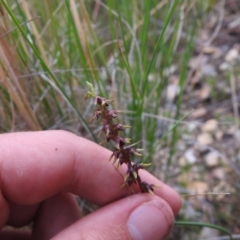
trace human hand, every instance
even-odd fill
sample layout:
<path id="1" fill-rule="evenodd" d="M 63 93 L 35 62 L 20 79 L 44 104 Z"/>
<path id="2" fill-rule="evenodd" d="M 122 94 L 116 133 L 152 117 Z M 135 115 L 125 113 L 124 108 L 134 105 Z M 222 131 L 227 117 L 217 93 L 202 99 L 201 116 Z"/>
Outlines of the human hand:
<path id="1" fill-rule="evenodd" d="M 112 165 L 108 161 L 112 152 L 94 143 L 64 131 L 43 131 L 41 132 L 28 132 L 1 134 L 0 139 L 0 230 L 6 225 L 21 227 L 33 222 L 32 232 L 15 231 L 3 229 L 0 233 L 0 240 L 47 239 L 98 239 L 111 240 L 120 239 L 147 240 L 162 239 L 168 235 L 173 225 L 174 215 L 178 213 L 181 205 L 180 198 L 176 192 L 144 170 L 139 171 L 143 181 L 160 185 L 160 189 L 154 189 L 155 196 L 141 193 L 131 195 L 129 188 L 120 189 L 123 180 Z M 82 218 L 74 194 L 102 206 L 100 209 Z M 125 165 L 118 170 L 125 175 Z M 134 187 L 134 191 L 139 191 Z"/>

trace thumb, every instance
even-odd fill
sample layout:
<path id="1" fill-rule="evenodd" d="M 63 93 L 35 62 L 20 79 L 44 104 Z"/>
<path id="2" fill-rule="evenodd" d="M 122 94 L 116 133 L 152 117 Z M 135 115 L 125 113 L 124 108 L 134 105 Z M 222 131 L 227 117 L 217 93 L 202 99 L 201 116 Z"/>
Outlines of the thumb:
<path id="1" fill-rule="evenodd" d="M 102 239 L 106 240 L 119 239 L 146 240 L 150 239 L 155 240 L 164 239 L 170 232 L 172 228 L 174 220 L 174 216 L 171 208 L 164 200 L 156 196 L 151 196 L 148 194 L 136 194 L 117 201 L 103 207 L 95 212 L 88 215 L 79 220 L 53 237 L 54 240 L 61 239 L 85 239 L 83 240 Z"/>

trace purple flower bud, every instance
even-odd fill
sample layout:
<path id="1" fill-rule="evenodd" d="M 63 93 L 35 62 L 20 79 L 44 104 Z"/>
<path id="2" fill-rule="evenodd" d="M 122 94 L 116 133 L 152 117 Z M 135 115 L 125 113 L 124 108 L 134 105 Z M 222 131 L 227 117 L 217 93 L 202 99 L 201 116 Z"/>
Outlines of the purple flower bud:
<path id="1" fill-rule="evenodd" d="M 119 124 L 116 124 L 116 126 L 117 130 L 124 131 L 123 125 Z"/>
<path id="2" fill-rule="evenodd" d="M 99 105 L 108 107 L 109 105 L 106 101 L 106 99 L 99 96 L 98 95 L 95 99 L 95 104 L 98 104 Z"/>
<path id="3" fill-rule="evenodd" d="M 116 118 L 117 116 L 117 111 L 113 110 L 108 110 L 108 115 L 112 118 Z"/>

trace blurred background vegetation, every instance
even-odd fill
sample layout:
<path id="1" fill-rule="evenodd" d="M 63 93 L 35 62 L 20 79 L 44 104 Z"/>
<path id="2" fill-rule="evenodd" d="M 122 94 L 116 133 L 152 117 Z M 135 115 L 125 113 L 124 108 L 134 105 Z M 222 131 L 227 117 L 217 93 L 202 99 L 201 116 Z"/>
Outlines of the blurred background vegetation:
<path id="1" fill-rule="evenodd" d="M 192 198 L 186 197 L 183 202 L 183 210 L 177 218 L 181 220 L 210 223 L 225 227 L 237 238 L 240 231 L 240 222 L 236 214 L 239 209 L 239 163 L 240 159 L 239 106 L 239 75 L 238 62 L 239 40 L 236 36 L 240 33 L 238 12 L 240 12 L 239 1 L 223 0 L 219 1 L 209 0 L 153 0 L 149 1 L 125 0 L 73 0 L 47 1 L 8 0 L 1 3 L 0 48 L 0 132 L 60 129 L 67 130 L 97 142 L 101 141 L 97 134 L 101 128 L 98 122 L 88 124 L 94 110 L 93 103 L 84 100 L 87 89 L 86 81 L 91 82 L 100 96 L 114 100 L 114 108 L 123 111 L 120 117 L 123 124 L 132 126 L 127 133 L 133 143 L 140 141 L 138 146 L 144 149 L 144 161 L 153 163 L 150 170 L 154 175 L 171 185 L 182 195 L 211 192 L 218 193 L 231 193 L 230 197 L 223 194 L 200 196 Z M 196 228 L 187 226 L 175 228 L 171 239 L 220 239 L 221 232 L 204 227 Z"/>

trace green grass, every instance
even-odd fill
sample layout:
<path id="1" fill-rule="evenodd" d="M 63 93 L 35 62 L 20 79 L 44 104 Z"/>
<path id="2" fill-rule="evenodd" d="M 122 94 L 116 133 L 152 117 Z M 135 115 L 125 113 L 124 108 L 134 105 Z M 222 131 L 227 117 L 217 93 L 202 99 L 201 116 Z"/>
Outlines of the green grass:
<path id="1" fill-rule="evenodd" d="M 24 119 L 25 124 L 18 130 L 29 129 L 51 129 L 59 121 L 64 128 L 75 127 L 72 120 L 70 126 L 67 120 L 74 119 L 87 133 L 89 138 L 96 139 L 83 115 L 86 107 L 83 99 L 83 93 L 86 88 L 85 81 L 91 81 L 97 88 L 99 94 L 114 99 L 116 108 L 130 111 L 130 115 L 124 113 L 124 118 L 132 127 L 130 134 L 133 141 L 143 140 L 144 147 L 151 149 L 157 127 L 155 119 L 142 119 L 142 112 L 158 115 L 160 99 L 164 98 L 165 87 L 168 81 L 168 76 L 164 76 L 164 71 L 175 63 L 181 70 L 181 85 L 185 85 L 188 56 L 193 48 L 189 47 L 182 53 L 175 51 L 177 35 L 180 28 L 181 1 L 173 1 L 171 5 L 168 1 L 159 2 L 155 1 L 143 1 L 143 3 L 123 1 L 108 1 L 106 5 L 97 1 L 80 2 L 68 1 L 55 2 L 44 1 L 41 5 L 35 1 L 30 2 L 24 1 L 20 2 L 8 1 L 5 5 L 6 16 L 5 21 L 5 31 L 15 27 L 18 28 L 6 36 L 4 40 L 11 40 L 7 47 L 14 53 L 15 64 L 12 71 L 22 91 L 21 100 L 27 104 L 23 106 L 17 106 L 14 110 L 16 115 Z M 1 90 L 2 96 L 7 93 L 14 104 L 19 104 L 8 87 L 3 87 Z M 187 46 L 192 42 L 195 30 L 190 33 L 190 39 L 180 39 L 179 44 Z M 181 30 L 188 32 L 192 28 L 187 26 L 188 16 L 186 16 L 186 23 L 182 22 Z M 7 121 L 2 123 L 1 127 L 2 131 L 12 130 Z M 147 125 L 151 126 L 147 135 L 143 137 L 143 130 Z M 98 6 L 99 12 L 95 21 L 92 18 L 93 13 Z M 181 116 L 180 101 L 179 99 L 177 119 Z M 39 17 L 24 25 L 20 23 Z M 118 51 L 118 41 L 120 42 L 121 53 Z M 32 112 L 32 107 L 37 104 L 36 110 Z M 7 110 L 10 115 L 5 117 L 12 118 L 11 111 Z M 29 124 L 34 120 L 35 125 Z M 8 70 L 5 77 L 9 76 Z"/>
<path id="2" fill-rule="evenodd" d="M 196 35 L 200 27 L 210 1 L 156 0 L 147 1 L 127 0 L 115 1 L 109 0 L 103 1 L 66 1 L 28 1 L 24 0 L 18 1 L 2 1 L 4 14 L 3 23 L 1 27 L 0 61 L 0 72 L 1 82 L 0 89 L 1 117 L 0 132 L 29 130 L 52 129 L 64 129 L 78 134 L 98 142 L 97 125 L 89 125 L 88 120 L 92 115 L 91 104 L 84 100 L 87 89 L 86 81 L 92 82 L 100 96 L 113 99 L 115 108 L 125 112 L 120 116 L 123 123 L 132 126 L 128 133 L 133 143 L 141 140 L 138 147 L 145 148 L 144 161 L 150 162 L 156 161 L 156 149 L 163 144 L 168 147 L 169 155 L 167 163 L 167 168 L 171 166 L 176 149 L 176 144 L 181 137 L 181 130 L 179 123 L 191 109 L 186 112 L 182 109 L 184 89 L 187 82 L 188 64 L 193 51 Z M 173 66 L 177 67 L 176 73 L 179 77 L 180 93 L 176 100 L 176 108 L 173 112 L 166 107 L 166 88 L 169 82 L 170 76 L 167 72 Z M 156 138 L 156 134 L 159 128 L 158 123 L 158 115 L 168 116 L 176 122 L 167 126 L 161 139 Z M 9 30 L 13 30 L 5 35 Z"/>

